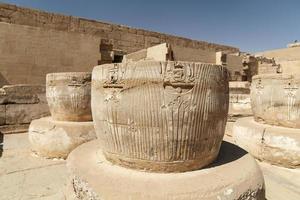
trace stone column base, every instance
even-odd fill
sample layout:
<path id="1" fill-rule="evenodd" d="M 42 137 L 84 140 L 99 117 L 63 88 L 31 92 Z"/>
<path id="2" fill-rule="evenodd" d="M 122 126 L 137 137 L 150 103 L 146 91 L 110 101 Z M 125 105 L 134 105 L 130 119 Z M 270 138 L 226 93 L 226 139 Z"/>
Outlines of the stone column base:
<path id="1" fill-rule="evenodd" d="M 39 155 L 43 157 L 50 158 L 66 158 L 71 151 L 78 146 L 83 143 L 97 138 L 94 129 L 93 122 L 79 122 L 57 121 L 54 120 L 50 117 L 40 118 L 31 122 L 29 129 L 29 142 L 30 140 L 32 150 Z"/>
<path id="2" fill-rule="evenodd" d="M 125 168 L 112 164 L 105 159 L 100 149 L 99 141 L 94 140 L 75 149 L 69 156 L 67 160 L 67 166 L 69 174 L 69 182 L 67 187 L 65 196 L 67 200 L 101 200 L 105 199 L 110 200 L 175 200 L 216 200 L 220 199 L 233 200 L 244 200 L 248 199 L 255 200 L 265 200 L 264 183 L 262 174 L 255 160 L 246 152 L 240 148 L 232 144 L 225 142 L 222 144 L 220 156 L 215 162 L 204 169 L 180 173 L 152 173 Z"/>
<path id="3" fill-rule="evenodd" d="M 253 117 L 240 118 L 233 126 L 233 138 L 235 143 L 246 150 L 259 160 L 265 161 L 273 164 L 291 168 L 295 168 L 300 167 L 300 129 L 287 128 L 283 127 L 275 126 L 259 123 L 254 121 Z"/>

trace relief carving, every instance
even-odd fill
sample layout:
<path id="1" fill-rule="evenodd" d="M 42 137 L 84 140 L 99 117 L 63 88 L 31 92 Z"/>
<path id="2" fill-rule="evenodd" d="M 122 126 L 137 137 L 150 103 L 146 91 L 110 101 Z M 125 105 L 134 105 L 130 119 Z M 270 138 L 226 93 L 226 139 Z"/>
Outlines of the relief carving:
<path id="1" fill-rule="evenodd" d="M 213 161 L 216 157 L 223 138 L 227 116 L 229 100 L 228 75 L 226 68 L 217 65 L 185 62 L 138 61 L 129 63 L 104 65 L 94 68 L 92 94 L 93 118 L 98 136 L 101 142 L 106 158 L 112 162 L 126 167 L 154 171 L 186 171 L 204 166 Z"/>
<path id="2" fill-rule="evenodd" d="M 300 128 L 300 95 L 300 90 L 299 86 L 300 82 L 298 77 L 293 75 L 285 74 L 265 74 L 263 75 L 258 75 L 253 77 L 252 87 L 251 92 L 251 102 L 255 120 L 258 121 L 263 121 L 268 124 L 293 128 Z M 262 86 L 262 79 L 264 84 Z"/>

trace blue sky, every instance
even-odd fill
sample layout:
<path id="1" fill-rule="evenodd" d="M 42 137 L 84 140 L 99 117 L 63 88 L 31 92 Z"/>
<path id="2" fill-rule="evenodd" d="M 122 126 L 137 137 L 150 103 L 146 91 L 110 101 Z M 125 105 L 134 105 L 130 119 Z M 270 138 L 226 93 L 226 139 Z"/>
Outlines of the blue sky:
<path id="1" fill-rule="evenodd" d="M 177 35 L 198 40 L 230 45 L 238 47 L 243 51 L 254 52 L 271 49 L 280 48 L 284 48 L 289 43 L 295 40 L 300 40 L 300 0 L 194 0 L 127 0 L 27 0 L 0 0 L 0 2 L 9 3 L 42 10 L 93 19 L 140 28 Z"/>

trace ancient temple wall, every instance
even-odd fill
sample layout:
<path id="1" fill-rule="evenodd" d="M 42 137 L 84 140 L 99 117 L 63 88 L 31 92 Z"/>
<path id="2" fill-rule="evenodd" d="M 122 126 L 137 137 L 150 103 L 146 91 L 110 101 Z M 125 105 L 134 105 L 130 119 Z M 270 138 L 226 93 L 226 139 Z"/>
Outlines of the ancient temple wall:
<path id="1" fill-rule="evenodd" d="M 45 84 L 45 77 L 47 73 L 54 72 L 77 71 L 91 71 L 92 67 L 98 63 L 98 61 L 101 57 L 99 50 L 100 39 L 96 37 L 79 33 L 70 33 L 62 31 L 52 30 L 47 30 L 37 27 L 26 26 L 6 23 L 0 23 L 0 85 L 11 84 L 20 84 L 24 83 L 31 84 Z"/>
<path id="2" fill-rule="evenodd" d="M 183 47 L 193 48 L 205 51 L 213 51 L 238 52 L 237 48 L 233 47 L 188 39 L 156 32 L 139 29 L 97 21 L 50 13 L 31 9 L 23 8 L 12 5 L 0 3 L 0 85 L 24 83 L 33 84 L 44 84 L 46 73 L 52 72 L 73 71 L 88 71 L 110 54 L 100 55 L 100 43 L 103 40 L 112 45 L 113 49 L 120 50 L 126 53 L 130 53 L 165 42 Z"/>
<path id="3" fill-rule="evenodd" d="M 226 61 L 226 65 L 228 68 L 230 72 L 231 81 L 232 80 L 237 81 L 241 81 L 242 74 L 243 68 L 242 62 L 243 58 L 242 56 L 234 55 L 227 55 Z"/>
<path id="4" fill-rule="evenodd" d="M 263 52 L 259 52 L 255 54 L 258 55 L 264 56 L 270 58 L 274 58 L 277 64 L 280 64 L 282 68 L 282 72 L 290 72 L 292 73 L 300 70 L 300 47 L 289 47 L 291 48 L 287 48 L 272 50 Z"/>
<path id="5" fill-rule="evenodd" d="M 26 131 L 28 127 L 30 122 L 34 119 L 50 115 L 49 109 L 47 103 L 45 93 L 45 86 L 39 85 L 11 85 L 0 88 L 0 133 L 11 133 L 22 132 Z"/>
<path id="6" fill-rule="evenodd" d="M 278 49 L 267 51 L 255 53 L 258 55 L 266 56 L 267 57 L 276 59 L 278 61 L 287 61 L 300 60 L 300 47 L 293 47 L 289 48 Z"/>
<path id="7" fill-rule="evenodd" d="M 195 51 L 194 49 L 185 47 L 182 48 L 182 47 L 175 45 L 171 45 L 173 52 L 174 59 L 178 61 L 187 61 L 198 62 L 211 63 L 215 63 L 216 59 L 216 52 L 212 51 L 199 49 Z"/>
<path id="8" fill-rule="evenodd" d="M 211 63 L 215 64 L 216 62 L 216 52 L 209 50 L 195 49 L 193 48 L 183 47 L 176 45 L 171 45 L 168 43 L 163 43 L 158 45 L 157 45 L 128 54 L 124 56 L 124 61 L 130 61 L 147 60 L 152 59 L 158 61 L 165 61 L 169 60 L 176 61 L 187 61 L 194 62 Z"/>

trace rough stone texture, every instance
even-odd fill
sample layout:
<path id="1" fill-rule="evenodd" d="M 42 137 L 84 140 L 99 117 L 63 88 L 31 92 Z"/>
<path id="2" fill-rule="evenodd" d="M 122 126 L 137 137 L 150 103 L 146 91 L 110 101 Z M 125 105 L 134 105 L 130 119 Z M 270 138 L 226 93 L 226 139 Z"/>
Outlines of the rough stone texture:
<path id="1" fill-rule="evenodd" d="M 251 105 L 250 96 L 250 82 L 244 81 L 241 82 L 237 81 L 232 81 L 230 82 L 229 83 L 229 105 L 228 120 L 233 121 L 234 121 L 239 117 L 247 116 L 252 115 Z"/>
<path id="2" fill-rule="evenodd" d="M 6 112 L 5 105 L 0 105 L 0 126 L 5 124 Z"/>
<path id="3" fill-rule="evenodd" d="M 0 133 L 5 134 L 9 134 L 24 133 L 28 131 L 29 125 L 30 124 L 14 124 L 10 125 L 4 125 L 0 126 Z"/>
<path id="4" fill-rule="evenodd" d="M 0 145 L 3 149 L 2 155 L 0 159 L 0 200 L 15 200 L 19 199 L 26 200 L 64 200 L 63 193 L 67 177 L 67 172 L 64 160 L 46 159 L 40 157 L 32 156 L 28 139 L 28 133 L 22 134 L 0 135 L 4 138 L 0 141 Z M 262 170 L 265 182 L 266 192 L 266 199 L 271 200 L 300 200 L 300 195 L 299 189 L 300 187 L 300 168 L 292 169 L 272 165 L 265 162 L 258 162 Z M 73 191 L 73 187 L 69 188 L 70 190 L 69 195 Z"/>
<path id="5" fill-rule="evenodd" d="M 237 120 L 237 121 L 233 126 L 233 134 L 234 142 L 249 152 L 254 156 L 259 159 L 274 164 L 292 168 L 300 167 L 300 129 L 294 129 L 281 127 L 258 123 L 253 120 L 253 117 L 248 117 Z"/>
<path id="6" fill-rule="evenodd" d="M 57 14 L 49 13 L 32 9 L 18 7 L 13 5 L 0 3 L 1 13 L 0 21 L 8 23 L 39 27 L 46 29 L 51 29 L 95 35 L 105 39 L 114 39 L 114 45 L 117 49 L 121 49 L 122 46 L 128 47 L 128 49 L 136 49 L 126 52 L 130 53 L 135 51 L 139 47 L 141 49 L 165 42 L 182 46 L 199 48 L 200 49 L 225 50 L 237 52 L 239 50 L 233 47 L 215 44 L 202 41 L 197 41 L 180 37 L 165 34 L 151 31 L 127 27 L 122 25 L 111 24 L 98 21 Z"/>
<path id="7" fill-rule="evenodd" d="M 293 74 L 295 73 L 299 73 L 300 65 L 300 47 L 296 46 L 298 47 L 279 49 L 256 53 L 256 55 L 259 55 L 264 56 L 270 58 L 274 58 L 275 62 L 281 65 L 281 69 L 283 73 L 289 73 Z"/>
<path id="8" fill-rule="evenodd" d="M 183 47 L 175 45 L 172 45 L 168 43 L 165 43 L 157 45 L 139 51 L 128 54 L 124 56 L 123 62 L 134 62 L 142 60 L 168 61 L 187 61 L 192 62 L 211 63 L 215 63 L 219 65 L 226 65 L 229 71 L 230 80 L 235 81 L 239 80 L 243 80 L 244 76 L 244 56 L 237 54 L 227 54 L 224 52 L 218 52 L 206 50 Z M 250 77 L 252 77 L 252 73 Z M 248 79 L 251 80 L 251 78 Z"/>
<path id="9" fill-rule="evenodd" d="M 255 58 L 247 54 L 239 52 L 230 54 L 229 54 L 225 52 L 221 51 L 216 53 L 216 59 L 215 63 L 219 65 L 223 65 L 227 67 L 229 71 L 229 79 L 232 81 L 239 81 L 237 82 L 244 81 L 251 81 L 251 77 L 255 74 L 256 74 L 256 66 L 257 68 L 256 60 Z"/>
<path id="10" fill-rule="evenodd" d="M 211 50 L 195 49 L 196 48 L 177 46 L 179 45 L 172 45 L 168 43 L 164 43 L 162 44 L 157 45 L 147 48 L 148 49 L 143 49 L 136 52 L 131 53 L 124 56 L 123 62 L 134 62 L 142 60 L 168 61 L 185 61 L 196 62 L 211 63 L 215 63 L 216 61 L 216 52 Z"/>
<path id="11" fill-rule="evenodd" d="M 230 76 L 230 80 L 235 81 L 243 81 L 244 72 L 243 69 L 243 57 L 239 55 L 232 55 L 228 54 L 227 56 L 226 54 L 226 62 L 224 63 L 225 65 L 228 69 L 230 73 L 229 76 Z"/>
<path id="12" fill-rule="evenodd" d="M 123 62 L 134 62 L 142 60 L 168 61 L 187 61 L 194 62 L 215 63 L 216 61 L 216 53 L 215 51 L 199 49 L 192 48 L 179 46 L 175 45 L 172 45 L 168 43 L 165 43 L 157 45 L 147 48 L 148 49 L 143 49 L 136 52 L 131 53 L 124 56 Z"/>
<path id="13" fill-rule="evenodd" d="M 166 43 L 161 44 L 157 45 L 147 48 L 148 49 L 144 49 L 131 53 L 130 53 L 124 56 L 123 61 L 124 62 L 134 62 L 142 60 L 147 60 L 164 61 L 173 60 L 171 47 L 170 44 Z"/>
<path id="14" fill-rule="evenodd" d="M 38 85 L 16 84 L 18 85 L 6 85 L 1 88 L 0 95 L 0 104 L 31 104 L 40 103 L 40 101 L 39 97 L 43 94 L 45 94 L 45 86 L 39 85 Z"/>
<path id="15" fill-rule="evenodd" d="M 3 136 L 3 147 L 0 139 L 0 144 L 3 148 L 3 152 L 0 152 L 0 200 L 6 200 L 63 200 L 63 190 L 67 176 L 65 164 L 65 160 L 51 160 L 33 156 L 29 148 L 28 133 L 23 134 L 12 134 Z"/>
<path id="16" fill-rule="evenodd" d="M 96 132 L 102 143 L 104 152 L 108 159 L 123 166 L 165 172 L 194 170 L 211 163 L 217 157 L 223 136 L 227 118 L 228 106 L 228 73 L 225 67 L 216 65 L 187 62 L 171 62 L 141 61 L 135 63 L 113 64 L 101 65 L 94 68 L 92 84 L 92 109 Z"/>
<path id="17" fill-rule="evenodd" d="M 47 75 L 46 80 L 46 95 L 52 118 L 59 121 L 92 121 L 91 106 L 91 73 L 83 72 L 70 72 L 68 73 L 52 73 Z"/>
<path id="18" fill-rule="evenodd" d="M 182 47 L 177 45 L 172 45 L 171 43 L 172 56 L 174 61 L 189 61 L 194 62 L 211 63 L 215 63 L 216 56 L 216 52 L 215 51 L 199 49 L 195 49 L 186 47 Z"/>
<path id="19" fill-rule="evenodd" d="M 252 82 L 252 77 L 259 74 L 270 74 L 279 73 L 281 69 L 279 64 L 272 58 L 268 58 L 264 56 L 260 56 L 249 54 L 241 53 L 243 54 L 239 56 L 242 57 L 242 67 L 238 67 L 238 65 L 236 65 L 237 77 L 239 77 L 239 74 L 238 69 L 242 70 L 242 80 Z M 236 62 L 237 64 L 240 62 Z"/>
<path id="20" fill-rule="evenodd" d="M 298 73 L 299 75 L 300 65 L 300 58 L 297 60 L 293 60 L 279 61 L 280 65 L 280 69 L 282 73 L 289 73 L 293 74 Z M 300 51 L 300 48 L 297 50 Z"/>
<path id="21" fill-rule="evenodd" d="M 275 74 L 283 71 L 281 65 L 276 62 L 273 58 L 269 58 L 262 56 L 258 56 L 257 58 L 256 56 L 257 64 L 257 73 L 253 75 L 262 74 Z"/>
<path id="22" fill-rule="evenodd" d="M 260 167 L 263 172 L 266 188 L 266 199 L 269 200 L 299 200 L 300 198 L 300 190 L 299 192 L 300 184 L 300 169 L 291 169 L 283 167 L 281 167 L 269 164 L 265 162 L 259 162 Z"/>
<path id="23" fill-rule="evenodd" d="M 175 199 L 182 200 L 210 200 L 217 199 L 240 200 L 264 200 L 264 181 L 260 170 L 255 160 L 243 150 L 234 145 L 225 142 L 222 146 L 220 156 L 216 162 L 204 169 L 182 173 L 171 173 L 167 174 L 146 172 L 133 170 L 113 165 L 105 159 L 99 148 L 99 141 L 93 141 L 82 145 L 74 150 L 67 159 L 67 166 L 73 186 L 73 192 L 78 199 L 83 199 L 98 200 L 103 199 L 116 200 L 114 199 L 131 200 L 155 200 Z"/>
<path id="24" fill-rule="evenodd" d="M 5 133 L 3 134 L 11 133 L 26 132 L 29 124 L 31 120 L 50 115 L 45 95 L 45 86 L 39 85 L 23 85 L 7 85 L 0 88 L 0 132 Z"/>
<path id="25" fill-rule="evenodd" d="M 260 75 L 254 76 L 252 80 L 251 91 L 251 104 L 254 116 L 256 121 L 262 121 L 268 124 L 294 128 L 300 128 L 300 79 L 297 75 L 285 74 L 271 74 L 269 75 Z"/>
<path id="26" fill-rule="evenodd" d="M 244 75 L 243 81 L 250 81 L 251 83 L 252 77 L 252 76 L 257 74 L 258 68 L 258 63 L 256 57 L 252 55 L 247 54 L 243 56 L 242 63 L 243 67 Z"/>
<path id="27" fill-rule="evenodd" d="M 91 71 L 93 66 L 97 65 L 98 61 L 101 57 L 99 47 L 101 40 L 100 38 L 89 35 L 53 30 L 49 30 L 41 28 L 2 23 L 0 21 L 0 88 L 2 85 L 15 84 L 45 84 L 46 73 L 60 72 Z"/>
<path id="28" fill-rule="evenodd" d="M 102 51 L 99 47 L 104 39 L 116 49 L 121 50 L 126 53 L 130 53 L 162 43 L 167 42 L 173 45 L 203 50 L 216 51 L 236 52 L 239 50 L 233 47 L 188 39 L 155 32 L 132 28 L 120 25 L 111 24 L 98 21 L 90 20 L 29 9 L 19 7 L 11 5 L 0 3 L 0 85 L 24 83 L 39 84 L 44 84 L 46 73 L 62 71 L 90 71 L 92 67 L 103 61 L 111 61 L 109 51 Z"/>
<path id="29" fill-rule="evenodd" d="M 6 123 L 7 125 L 20 124 L 24 124 L 29 123 L 34 119 L 39 119 L 37 118 L 48 116 L 49 114 L 48 108 L 47 104 L 10 104 L 6 105 Z"/>
<path id="30" fill-rule="evenodd" d="M 93 122 L 73 122 L 59 121 L 55 121 L 50 117 L 42 118 L 37 120 L 33 120 L 29 128 L 29 138 L 31 145 L 32 150 L 39 155 L 48 158 L 66 158 L 71 151 L 82 143 L 95 139 L 96 135 L 94 129 Z"/>

